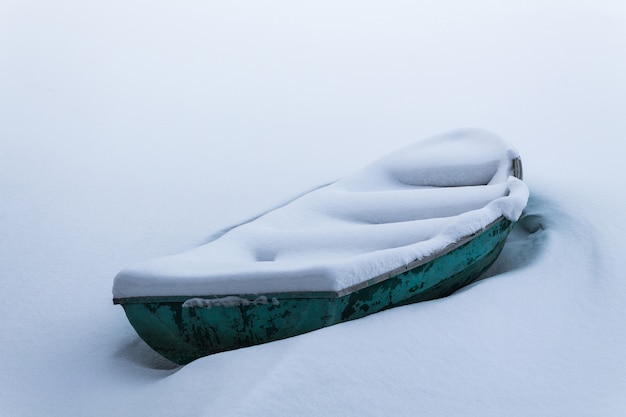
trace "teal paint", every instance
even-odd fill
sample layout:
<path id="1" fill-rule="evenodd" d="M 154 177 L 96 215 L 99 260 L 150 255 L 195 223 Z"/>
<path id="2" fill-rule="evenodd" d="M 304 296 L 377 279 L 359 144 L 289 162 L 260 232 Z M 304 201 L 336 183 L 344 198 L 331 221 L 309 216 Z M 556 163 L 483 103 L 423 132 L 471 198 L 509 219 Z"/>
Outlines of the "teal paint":
<path id="1" fill-rule="evenodd" d="M 287 338 L 346 321 L 360 318 L 393 307 L 443 297 L 476 280 L 497 258 L 514 223 L 501 217 L 484 231 L 473 236 L 466 242 L 423 263 L 408 266 L 372 280 L 344 294 L 332 292 L 319 292 L 256 294 L 225 296 L 139 297 L 113 300 L 122 305 L 129 320 L 141 338 L 156 351 L 165 357 L 181 365 L 211 354 Z M 185 301 L 194 298 L 200 300 L 190 306 L 184 306 Z"/>

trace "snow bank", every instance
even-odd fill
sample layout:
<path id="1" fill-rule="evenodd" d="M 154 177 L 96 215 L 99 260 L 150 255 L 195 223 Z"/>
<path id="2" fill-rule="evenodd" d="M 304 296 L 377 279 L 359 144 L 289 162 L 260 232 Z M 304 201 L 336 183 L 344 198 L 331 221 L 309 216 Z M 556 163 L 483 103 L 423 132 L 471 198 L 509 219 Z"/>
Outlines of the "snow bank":
<path id="1" fill-rule="evenodd" d="M 475 130 L 464 130 L 427 139 L 388 155 L 350 176 L 307 194 L 286 205 L 231 230 L 212 242 L 187 252 L 150 261 L 123 270 L 115 277 L 113 297 L 246 294 L 295 291 L 339 291 L 429 255 L 485 227 L 502 216 L 514 221 L 518 219 L 528 199 L 528 189 L 521 180 L 513 176 L 513 160 L 520 157 L 512 147 L 489 133 Z"/>

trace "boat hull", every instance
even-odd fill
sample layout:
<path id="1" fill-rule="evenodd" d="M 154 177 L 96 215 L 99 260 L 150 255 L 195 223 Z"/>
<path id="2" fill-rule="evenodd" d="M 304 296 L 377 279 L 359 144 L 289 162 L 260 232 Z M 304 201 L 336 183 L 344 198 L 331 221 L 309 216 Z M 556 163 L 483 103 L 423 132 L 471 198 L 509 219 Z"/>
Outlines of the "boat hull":
<path id="1" fill-rule="evenodd" d="M 159 297 L 142 297 L 115 299 L 114 303 L 122 305 L 130 322 L 142 339 L 157 352 L 172 361 L 182 365 L 207 355 L 282 339 L 358 318 L 397 306 L 444 297 L 475 281 L 497 258 L 514 223 L 502 217 L 483 230 L 425 260 L 413 263 L 343 292 L 318 292 L 222 295 Z"/>

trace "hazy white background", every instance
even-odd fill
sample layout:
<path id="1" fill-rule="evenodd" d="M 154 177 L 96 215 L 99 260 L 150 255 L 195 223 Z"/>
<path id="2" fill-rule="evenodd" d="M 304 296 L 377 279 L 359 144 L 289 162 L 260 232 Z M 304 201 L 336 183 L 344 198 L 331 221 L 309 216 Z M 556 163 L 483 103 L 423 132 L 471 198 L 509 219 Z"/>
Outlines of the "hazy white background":
<path id="1" fill-rule="evenodd" d="M 626 414 L 626 296 L 624 249 L 623 145 L 626 134 L 626 4 L 622 1 L 216 1 L 1 1 L 0 12 L 0 416 L 225 415 L 465 415 L 620 416 Z M 206 358 L 173 370 L 140 342 L 122 313 L 110 300 L 113 275 L 128 264 L 194 247 L 217 231 L 310 188 L 348 174 L 385 153 L 426 136 L 461 127 L 481 127 L 497 133 L 519 147 L 532 196 L 525 224 L 541 223 L 545 229 L 513 239 L 493 273 L 500 273 L 444 300 L 404 307 L 285 341 Z"/>

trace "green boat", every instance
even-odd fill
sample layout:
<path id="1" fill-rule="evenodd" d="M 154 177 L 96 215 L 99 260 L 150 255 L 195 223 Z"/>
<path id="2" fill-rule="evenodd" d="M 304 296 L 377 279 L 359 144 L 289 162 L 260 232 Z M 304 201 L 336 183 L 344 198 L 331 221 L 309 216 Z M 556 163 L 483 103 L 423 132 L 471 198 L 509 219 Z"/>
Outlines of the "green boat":
<path id="1" fill-rule="evenodd" d="M 491 134 L 472 130 L 434 137 L 389 155 L 351 176 L 304 195 L 284 206 L 230 230 L 210 243 L 186 253 L 147 262 L 120 272 L 114 282 L 114 303 L 122 305 L 130 322 L 141 338 L 159 354 L 181 365 L 207 355 L 287 338 L 398 306 L 443 297 L 475 281 L 496 259 L 527 201 L 528 191 L 523 181 L 520 158 L 515 150 Z M 408 210 L 415 200 L 424 202 L 425 209 Z M 463 155 L 446 156 L 456 149 Z"/>

